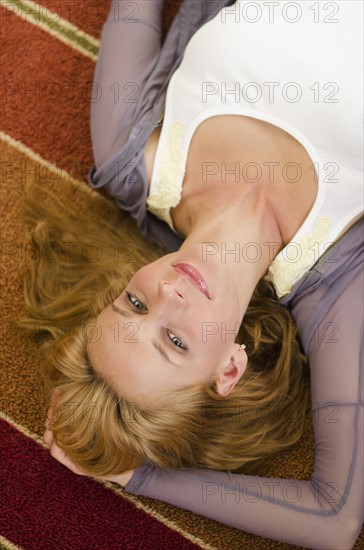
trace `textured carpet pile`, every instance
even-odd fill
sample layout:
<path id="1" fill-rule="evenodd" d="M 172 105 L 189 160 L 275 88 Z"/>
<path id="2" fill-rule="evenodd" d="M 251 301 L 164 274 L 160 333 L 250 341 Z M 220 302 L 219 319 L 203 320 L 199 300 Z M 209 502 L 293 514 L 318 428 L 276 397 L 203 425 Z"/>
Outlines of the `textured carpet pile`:
<path id="1" fill-rule="evenodd" d="M 112 206 L 105 197 L 89 189 L 86 183 L 88 171 L 93 164 L 89 126 L 91 83 L 98 52 L 101 29 L 108 12 L 110 2 L 92 2 L 44 0 L 36 3 L 25 0 L 2 0 L 0 7 L 2 43 L 1 134 L 1 393 L 0 443 L 1 455 L 0 482 L 0 547 L 30 550 L 58 549 L 83 550 L 185 549 L 200 548 L 222 550 L 289 548 L 295 547 L 244 533 L 158 501 L 130 496 L 115 486 L 75 475 L 51 458 L 42 437 L 47 407 L 47 400 L 38 368 L 36 339 L 30 340 L 15 325 L 15 321 L 25 311 L 18 269 L 30 251 L 26 245 L 26 229 L 21 216 L 19 199 L 26 185 L 34 181 L 55 187 L 61 199 L 63 194 L 71 193 L 76 204 L 100 217 L 100 223 Z M 308 479 L 313 465 L 313 447 L 312 424 L 308 416 L 306 435 L 295 448 L 268 461 L 259 470 L 260 475 Z M 178 7 L 179 1 L 166 0 L 163 27 L 165 34 Z M 354 548 L 364 548 L 363 533 Z"/>

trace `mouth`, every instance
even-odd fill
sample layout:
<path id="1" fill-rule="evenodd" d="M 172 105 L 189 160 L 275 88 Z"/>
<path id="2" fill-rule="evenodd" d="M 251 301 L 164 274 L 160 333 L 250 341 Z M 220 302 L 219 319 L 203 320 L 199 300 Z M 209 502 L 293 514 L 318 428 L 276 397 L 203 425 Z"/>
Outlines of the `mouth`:
<path id="1" fill-rule="evenodd" d="M 182 274 L 186 276 L 193 286 L 194 286 L 209 299 L 211 299 L 207 285 L 203 277 L 194 267 L 189 264 L 185 263 L 179 263 L 172 266 L 177 272 Z"/>

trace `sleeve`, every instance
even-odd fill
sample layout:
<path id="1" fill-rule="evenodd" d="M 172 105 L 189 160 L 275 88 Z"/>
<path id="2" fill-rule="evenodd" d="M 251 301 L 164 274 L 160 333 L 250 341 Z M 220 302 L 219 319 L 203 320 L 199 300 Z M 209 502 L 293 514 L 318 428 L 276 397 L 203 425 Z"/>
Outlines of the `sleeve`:
<path id="1" fill-rule="evenodd" d="M 297 298 L 292 311 L 301 330 L 305 331 L 306 352 L 310 359 L 313 422 L 315 439 L 315 463 L 311 479 L 304 481 L 289 479 L 269 478 L 200 469 L 193 469 L 177 471 L 157 469 L 148 463 L 136 471 L 126 488 L 130 492 L 162 500 L 242 530 L 271 539 L 317 549 L 351 549 L 359 534 L 363 520 L 363 372 L 363 263 L 358 269 L 352 269 L 329 280 L 324 278 L 314 285 L 314 289 Z"/>
<path id="2" fill-rule="evenodd" d="M 163 0 L 113 0 L 108 17 L 102 29 L 100 50 L 94 74 L 91 103 L 91 133 L 94 163 L 88 174 L 89 185 L 94 189 L 103 189 L 114 201 L 117 206 L 136 220 L 140 232 L 146 237 L 169 251 L 175 251 L 182 245 L 182 239 L 171 230 L 169 226 L 147 211 L 148 180 L 144 154 L 145 145 L 154 128 L 160 125 L 162 121 L 167 87 L 171 77 L 181 61 L 187 43 L 201 25 L 218 13 L 219 9 L 236 0 L 213 0 L 207 3 L 203 0 L 181 0 L 172 24 L 161 46 Z"/>
<path id="3" fill-rule="evenodd" d="M 93 93 L 91 101 L 91 133 L 95 164 L 99 168 L 124 146 L 135 123 L 135 113 L 143 86 L 158 61 L 161 47 L 161 32 L 163 0 L 139 0 L 131 2 L 127 0 L 113 0 L 107 19 L 103 26 L 101 37 L 101 43 L 93 81 Z"/>

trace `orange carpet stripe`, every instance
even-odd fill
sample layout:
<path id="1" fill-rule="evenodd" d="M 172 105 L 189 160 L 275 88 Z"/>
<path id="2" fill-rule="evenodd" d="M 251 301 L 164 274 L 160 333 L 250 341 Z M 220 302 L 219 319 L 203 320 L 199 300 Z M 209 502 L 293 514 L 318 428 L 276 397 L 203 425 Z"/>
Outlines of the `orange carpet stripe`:
<path id="1" fill-rule="evenodd" d="M 106 20 L 111 0 L 100 2 L 100 0 L 89 0 L 85 1 L 75 0 L 46 0 L 37 1 L 39 14 L 47 13 L 47 9 L 59 15 L 59 17 L 70 22 L 73 25 L 96 38 L 100 38 L 102 26 L 100 23 Z"/>

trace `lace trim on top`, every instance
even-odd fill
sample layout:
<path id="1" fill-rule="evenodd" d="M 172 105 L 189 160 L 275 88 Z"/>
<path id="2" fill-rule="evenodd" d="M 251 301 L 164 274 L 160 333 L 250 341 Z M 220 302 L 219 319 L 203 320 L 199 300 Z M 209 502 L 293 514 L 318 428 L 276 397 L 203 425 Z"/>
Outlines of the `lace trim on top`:
<path id="1" fill-rule="evenodd" d="M 181 152 L 181 144 L 183 136 L 185 132 L 185 125 L 181 122 L 174 122 L 169 129 L 160 159 L 159 169 L 157 179 L 156 190 L 149 195 L 147 199 L 147 206 L 150 211 L 160 219 L 167 222 L 171 229 L 175 232 L 169 210 L 178 205 L 181 199 L 182 189 L 182 183 L 185 172 L 184 158 Z"/>
<path id="2" fill-rule="evenodd" d="M 290 292 L 294 283 L 300 279 L 303 274 L 315 264 L 323 252 L 320 246 L 326 239 L 330 232 L 331 224 L 329 218 L 322 216 L 318 216 L 313 224 L 311 233 L 307 235 L 297 238 L 286 245 L 286 246 L 276 257 L 269 268 L 267 277 L 273 282 L 278 298 L 282 297 Z"/>

